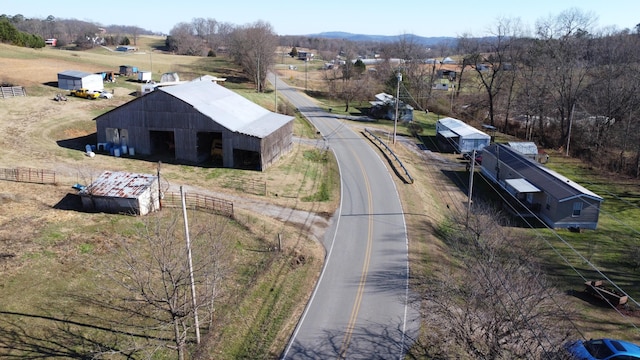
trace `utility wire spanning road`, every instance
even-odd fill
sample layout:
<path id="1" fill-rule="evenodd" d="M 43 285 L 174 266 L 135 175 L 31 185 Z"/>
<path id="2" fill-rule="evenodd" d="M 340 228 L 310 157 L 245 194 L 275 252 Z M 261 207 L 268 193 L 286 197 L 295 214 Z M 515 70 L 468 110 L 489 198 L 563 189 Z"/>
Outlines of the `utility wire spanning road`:
<path id="1" fill-rule="evenodd" d="M 341 177 L 341 204 L 333 220 L 333 225 L 325 237 L 324 242 L 327 252 L 325 265 L 314 292 L 282 356 L 283 359 L 402 359 L 418 327 L 417 317 L 408 305 L 408 244 L 403 212 L 395 184 L 383 162 L 367 142 L 337 117 L 322 110 L 306 96 L 270 74 L 269 80 L 276 85 L 278 94 L 287 98 L 320 132 L 337 159 Z"/>

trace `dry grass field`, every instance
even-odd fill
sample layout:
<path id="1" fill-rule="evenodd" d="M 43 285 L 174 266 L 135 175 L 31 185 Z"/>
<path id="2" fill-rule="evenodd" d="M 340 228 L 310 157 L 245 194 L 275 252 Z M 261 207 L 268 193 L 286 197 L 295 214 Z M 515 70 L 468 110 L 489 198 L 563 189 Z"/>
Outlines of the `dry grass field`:
<path id="1" fill-rule="evenodd" d="M 155 173 L 158 163 L 142 159 L 101 155 L 91 158 L 83 154 L 84 145 L 94 140 L 95 117 L 132 99 L 140 84 L 121 78 L 105 87 L 115 93 L 114 99 L 89 100 L 70 98 L 63 103 L 52 100 L 59 91 L 55 86 L 57 72 L 71 69 L 92 72 L 117 69 L 119 65 L 126 64 L 152 70 L 156 80 L 163 72 L 174 71 L 186 77 L 210 74 L 225 77 L 239 75 L 217 60 L 175 56 L 153 52 L 150 45 L 142 45 L 138 54 L 120 54 L 101 49 L 84 52 L 63 52 L 53 49 L 18 49 L 0 44 L 0 83 L 25 86 L 29 96 L 0 100 L 0 168 L 30 167 L 56 171 L 57 185 L 41 185 L 0 181 L 0 267 L 1 311 L 23 314 L 15 324 L 27 324 L 27 330 L 40 327 L 53 331 L 58 327 L 46 321 L 24 320 L 31 315 L 63 315 L 71 304 L 68 293 L 91 290 L 92 279 L 81 276 L 91 269 L 90 262 L 107 255 L 117 229 L 133 226 L 138 219 L 122 215 L 92 214 L 59 209 L 74 183 L 88 183 L 105 169 Z M 315 132 L 306 130 L 303 122 L 296 120 L 297 136 L 305 132 L 306 141 L 295 142 L 294 151 L 264 173 L 187 166 L 162 163 L 163 187 L 174 190 L 181 186 L 190 191 L 222 197 L 235 203 L 238 240 L 234 247 L 234 258 L 240 268 L 251 268 L 251 264 L 271 264 L 243 293 L 236 290 L 223 298 L 230 304 L 219 323 L 221 331 L 211 338 L 210 347 L 222 358 L 232 358 L 250 354 L 273 358 L 282 349 L 314 284 L 325 253 L 319 241 L 329 224 L 329 218 L 337 204 L 339 187 L 333 185 L 329 201 L 313 201 L 321 186 L 319 178 L 335 178 L 330 166 L 316 162 L 318 148 L 313 146 Z M 412 272 L 437 273 L 450 267 L 446 245 L 435 235 L 437 227 L 453 212 L 464 212 L 467 195 L 443 173 L 465 168 L 456 156 L 420 151 L 412 138 L 403 138 L 393 149 L 416 181 L 410 185 L 396 177 L 396 185 L 402 198 L 410 239 Z M 578 321 L 586 337 L 595 337 L 610 334 L 623 338 L 633 338 L 629 331 L 637 320 L 611 321 L 611 309 L 596 307 L 568 293 L 558 301 L 570 308 L 580 309 L 585 316 Z M 288 69 L 297 60 L 285 58 L 276 67 L 282 79 L 301 89 L 307 84 L 312 89 L 322 86 L 322 74 Z M 285 256 L 245 250 L 271 247 L 279 234 L 284 234 Z M 276 292 L 280 299 L 291 298 L 276 314 L 262 314 Z M 263 183 L 268 195 L 250 194 L 237 187 L 237 183 Z M 275 316 L 282 319 L 272 334 L 256 334 Z M 365 125 L 344 120 L 345 124 L 361 132 Z M 47 338 L 38 329 L 34 338 L 44 342 Z M 366 124 L 388 131 L 390 124 Z M 256 98 L 265 107 L 271 106 L 268 98 Z M 252 348 L 250 343 L 263 343 L 262 349 Z M 0 344 L 8 335 L 0 330 Z M 242 90 L 242 84 L 235 83 L 230 85 Z M 267 335 L 267 340 L 254 338 Z M 254 97 L 249 89 L 245 95 Z"/>
<path id="2" fill-rule="evenodd" d="M 77 183 L 87 184 L 104 170 L 155 173 L 159 163 L 135 157 L 116 157 L 100 154 L 90 158 L 84 152 L 84 145 L 95 143 L 95 117 L 133 99 L 140 85 L 122 77 L 104 86 L 116 95 L 111 99 L 86 100 L 67 96 L 67 101 L 53 101 L 57 93 L 68 94 L 56 87 L 57 73 L 66 70 L 98 71 L 117 70 L 120 64 L 128 64 L 145 69 L 152 55 L 154 79 L 164 72 L 178 71 L 182 79 L 202 75 L 235 76 L 234 70 L 225 73 L 224 62 L 211 61 L 204 65 L 202 59 L 158 54 L 121 54 L 102 49 L 85 52 L 64 51 L 47 48 L 38 50 L 17 48 L 0 43 L 0 83 L 25 87 L 28 96 L 0 99 L 0 169 L 26 168 L 43 169 L 56 172 L 56 185 L 47 185 L 0 181 L 0 283 L 4 326 L 0 332 L 0 343 L 14 343 L 16 349 L 36 349 L 40 346 L 52 346 L 53 337 L 65 326 L 64 322 L 45 320 L 39 316 L 63 319 L 71 312 L 90 314 L 93 310 L 71 300 L 78 295 L 90 296 L 95 290 L 95 270 L 92 264 L 111 256 L 110 250 L 120 237 L 142 220 L 132 216 L 82 212 L 67 208 L 66 201 L 76 193 L 71 186 Z M 257 172 L 187 166 L 162 162 L 161 169 L 163 190 L 176 192 L 181 185 L 187 191 L 226 199 L 234 203 L 234 219 L 229 226 L 235 235 L 228 237 L 233 253 L 229 260 L 235 265 L 219 301 L 221 315 L 216 324 L 220 328 L 209 339 L 208 347 L 224 358 L 243 357 L 250 353 L 272 358 L 282 350 L 314 285 L 324 258 L 324 250 L 319 241 L 339 200 L 335 163 L 319 161 L 321 151 L 309 140 L 295 143 L 293 150 L 266 172 Z M 267 194 L 249 193 L 238 184 L 255 183 Z M 323 182 L 329 186 L 329 200 L 315 201 Z M 261 249 L 273 249 L 278 237 L 282 239 L 283 251 L 279 253 Z M 262 314 L 265 304 L 279 304 L 268 314 Z M 71 346 L 81 348 L 82 336 L 78 336 Z M 11 331 L 20 327 L 24 328 L 24 334 L 17 335 Z M 306 127 L 296 119 L 296 129 Z M 261 331 L 266 323 L 270 331 Z"/>

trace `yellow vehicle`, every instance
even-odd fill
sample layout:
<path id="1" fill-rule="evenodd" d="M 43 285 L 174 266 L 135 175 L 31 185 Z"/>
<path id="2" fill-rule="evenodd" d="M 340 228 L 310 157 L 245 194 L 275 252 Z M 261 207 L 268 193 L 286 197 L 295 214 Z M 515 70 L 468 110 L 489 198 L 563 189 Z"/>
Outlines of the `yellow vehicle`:
<path id="1" fill-rule="evenodd" d="M 91 91 L 87 89 L 83 88 L 79 89 L 77 89 L 71 90 L 70 95 L 72 96 L 85 98 L 95 100 L 93 99 L 97 99 L 100 95 L 100 92 Z"/>

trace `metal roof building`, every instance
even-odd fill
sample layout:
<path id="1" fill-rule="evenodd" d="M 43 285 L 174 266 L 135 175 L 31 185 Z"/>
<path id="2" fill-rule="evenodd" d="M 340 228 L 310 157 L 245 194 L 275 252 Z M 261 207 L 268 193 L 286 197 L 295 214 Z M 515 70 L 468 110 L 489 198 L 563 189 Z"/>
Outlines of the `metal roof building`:
<path id="1" fill-rule="evenodd" d="M 162 158 L 182 163 L 264 170 L 280 157 L 292 148 L 293 124 L 293 117 L 272 112 L 254 103 L 240 95 L 212 81 L 199 80 L 171 86 L 160 87 L 153 91 L 96 118 L 98 144 L 103 143 L 136 148 L 135 152 L 140 155 L 158 155 Z"/>
<path id="2" fill-rule="evenodd" d="M 474 150 L 481 150 L 490 144 L 491 138 L 489 135 L 457 119 L 448 117 L 436 121 L 436 135 L 442 148 L 455 151 L 463 154 L 472 152 Z"/>
<path id="3" fill-rule="evenodd" d="M 84 88 L 94 91 L 104 90 L 104 86 L 103 79 L 101 74 L 94 74 L 80 71 L 69 70 L 58 73 L 58 88 L 66 90 L 72 90 Z"/>
<path id="4" fill-rule="evenodd" d="M 160 208 L 159 195 L 158 180 L 157 176 L 145 174 L 137 174 L 133 173 L 105 171 L 91 184 L 80 191 L 81 198 L 84 209 L 90 211 L 97 211 L 111 213 L 120 213 L 144 215 Z"/>
<path id="5" fill-rule="evenodd" d="M 481 174 L 519 201 L 513 201 L 511 210 L 522 216 L 536 216 L 552 228 L 596 229 L 598 221 L 600 205 L 603 198 L 577 183 L 529 158 L 505 144 L 493 144 L 484 148 L 481 169 Z"/>

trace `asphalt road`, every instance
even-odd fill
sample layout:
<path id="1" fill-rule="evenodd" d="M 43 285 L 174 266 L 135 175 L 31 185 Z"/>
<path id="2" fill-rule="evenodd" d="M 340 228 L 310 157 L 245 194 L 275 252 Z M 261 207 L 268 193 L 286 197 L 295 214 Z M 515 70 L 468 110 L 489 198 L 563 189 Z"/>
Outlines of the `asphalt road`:
<path id="1" fill-rule="evenodd" d="M 323 136 L 328 147 L 335 153 L 341 173 L 341 204 L 324 239 L 327 255 L 325 266 L 315 290 L 282 356 L 283 359 L 402 359 L 419 326 L 416 316 L 407 303 L 408 293 L 408 243 L 403 211 L 393 179 L 381 159 L 364 137 L 349 128 L 343 120 L 318 108 L 309 97 L 270 75 L 271 84 L 276 84 L 278 94 L 284 96 L 314 124 Z"/>

